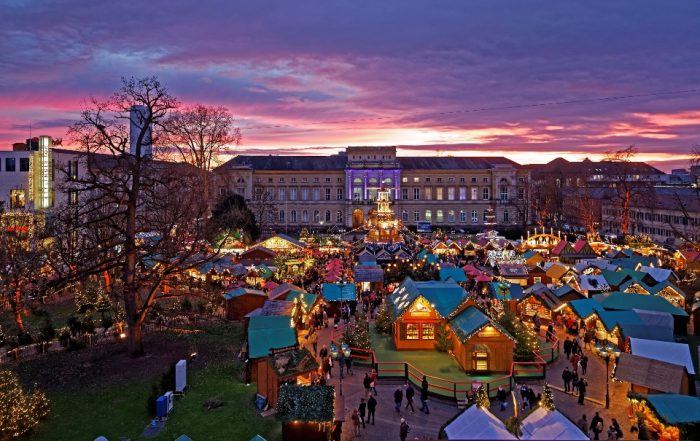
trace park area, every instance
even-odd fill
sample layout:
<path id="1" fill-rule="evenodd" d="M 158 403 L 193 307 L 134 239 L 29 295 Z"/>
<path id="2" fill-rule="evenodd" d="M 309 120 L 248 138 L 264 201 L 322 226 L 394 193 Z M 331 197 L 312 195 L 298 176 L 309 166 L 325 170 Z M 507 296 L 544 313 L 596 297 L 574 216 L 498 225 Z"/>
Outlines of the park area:
<path id="1" fill-rule="evenodd" d="M 125 344 L 101 344 L 77 351 L 53 353 L 27 360 L 12 367 L 26 387 L 37 385 L 44 390 L 50 401 L 49 417 L 24 439 L 41 441 L 75 439 L 94 439 L 100 435 L 112 440 L 127 439 L 142 439 L 141 435 L 152 419 L 148 412 L 147 401 L 154 385 L 160 385 L 163 375 L 174 362 L 196 352 L 196 358 L 188 361 L 188 388 L 183 398 L 176 399 L 173 410 L 161 432 L 150 440 L 173 440 L 184 434 L 196 440 L 250 439 L 257 434 L 271 440 L 280 438 L 280 424 L 272 417 L 262 419 L 253 404 L 256 389 L 242 382 L 242 364 L 237 358 L 243 338 L 241 325 L 237 323 L 207 325 L 199 327 L 206 332 L 190 333 L 178 333 L 171 331 L 149 332 L 145 338 L 146 356 L 134 359 L 129 356 Z M 208 401 L 214 401 L 220 406 L 210 410 L 204 405 Z"/>

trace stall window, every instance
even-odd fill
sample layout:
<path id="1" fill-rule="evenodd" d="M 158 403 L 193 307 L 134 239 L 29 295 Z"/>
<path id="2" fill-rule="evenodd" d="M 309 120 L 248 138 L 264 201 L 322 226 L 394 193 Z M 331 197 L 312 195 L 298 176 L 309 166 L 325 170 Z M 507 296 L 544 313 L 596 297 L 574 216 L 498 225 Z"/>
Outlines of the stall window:
<path id="1" fill-rule="evenodd" d="M 473 359 L 473 370 L 478 371 L 489 371 L 488 363 L 489 365 L 489 356 L 488 352 L 482 351 L 473 352 L 472 361 Z"/>
<path id="2" fill-rule="evenodd" d="M 426 324 L 422 324 L 422 339 L 425 340 L 434 340 L 435 338 L 435 325 L 432 323 L 424 323 Z"/>
<path id="3" fill-rule="evenodd" d="M 406 339 L 409 340 L 418 340 L 419 338 L 419 325 L 414 323 L 410 323 L 406 324 Z"/>

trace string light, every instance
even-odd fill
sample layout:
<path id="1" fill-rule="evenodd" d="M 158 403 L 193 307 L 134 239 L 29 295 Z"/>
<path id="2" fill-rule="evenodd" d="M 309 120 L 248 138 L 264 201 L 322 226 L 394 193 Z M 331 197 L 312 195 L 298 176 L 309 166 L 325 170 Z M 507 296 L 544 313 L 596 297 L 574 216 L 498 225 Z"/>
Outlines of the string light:
<path id="1" fill-rule="evenodd" d="M 10 369 L 0 368 L 0 439 L 15 439 L 25 434 L 37 425 L 39 421 L 47 416 L 49 411 L 49 401 L 41 390 L 36 389 L 30 394 L 23 391 L 16 375 Z"/>

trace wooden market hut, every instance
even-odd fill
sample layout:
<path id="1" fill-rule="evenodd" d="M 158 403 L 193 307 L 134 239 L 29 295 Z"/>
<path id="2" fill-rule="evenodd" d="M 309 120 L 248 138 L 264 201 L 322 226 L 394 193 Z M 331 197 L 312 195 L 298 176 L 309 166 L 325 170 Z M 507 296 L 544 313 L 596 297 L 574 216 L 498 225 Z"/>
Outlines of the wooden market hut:
<path id="1" fill-rule="evenodd" d="M 630 392 L 645 394 L 666 393 L 677 393 L 687 395 L 689 391 L 689 378 L 686 368 L 683 366 L 649 358 L 634 355 L 622 352 L 618 358 L 615 373 L 615 377 L 620 380 L 630 383 Z"/>
<path id="2" fill-rule="evenodd" d="M 453 347 L 452 351 L 454 356 L 465 372 L 475 374 L 503 373 L 510 372 L 516 340 L 496 322 L 492 320 L 471 303 L 464 308 L 459 310 L 449 321 L 449 328 L 452 332 Z"/>
<path id="3" fill-rule="evenodd" d="M 512 262 L 507 262 L 503 261 L 498 263 L 497 268 L 497 272 L 501 277 L 510 282 L 523 286 L 527 286 L 528 282 L 528 268 L 524 264 Z"/>
<path id="4" fill-rule="evenodd" d="M 664 312 L 671 314 L 674 319 L 674 334 L 686 335 L 689 316 L 684 310 L 674 305 L 663 297 L 642 294 L 613 292 L 606 296 L 601 300 L 600 305 L 606 310 L 622 310 L 620 311 L 638 310 Z"/>
<path id="5" fill-rule="evenodd" d="M 294 347 L 298 344 L 297 333 L 294 327 L 290 316 L 268 316 L 258 315 L 249 318 L 246 335 L 247 349 L 247 358 L 249 362 L 247 366 L 248 373 L 251 381 L 257 381 L 258 363 L 267 363 L 267 357 L 271 354 L 271 350 Z"/>
<path id="6" fill-rule="evenodd" d="M 559 299 L 563 303 L 569 302 L 575 300 L 586 298 L 585 295 L 576 290 L 574 287 L 568 284 L 564 284 L 554 290 L 553 292 Z"/>
<path id="7" fill-rule="evenodd" d="M 239 260 L 242 264 L 247 266 L 263 264 L 272 265 L 277 255 L 276 252 L 268 248 L 261 246 L 255 246 L 245 251 L 239 256 Z"/>
<path id="8" fill-rule="evenodd" d="M 545 269 L 538 264 L 528 266 L 528 275 L 527 284 L 528 286 L 533 285 L 537 283 L 541 283 L 546 285 L 552 282 L 550 278 L 549 278 Z"/>
<path id="9" fill-rule="evenodd" d="M 278 253 L 291 254 L 301 252 L 306 248 L 306 243 L 284 234 L 277 234 L 260 242 L 255 246 L 261 246 Z"/>
<path id="10" fill-rule="evenodd" d="M 325 385 L 304 386 L 292 385 L 282 385 L 279 389 L 276 411 L 277 416 L 282 422 L 282 441 L 295 441 L 299 440 L 310 441 L 328 441 L 332 426 L 338 413 L 338 417 L 342 417 L 343 410 L 339 407 L 336 412 L 336 396 L 333 386 Z"/>
<path id="11" fill-rule="evenodd" d="M 566 283 L 576 278 L 576 271 L 563 264 L 556 262 L 550 262 L 544 265 L 547 276 L 551 283 L 555 284 Z"/>
<path id="12" fill-rule="evenodd" d="M 374 261 L 359 262 L 353 269 L 353 277 L 355 282 L 359 284 L 361 291 L 372 290 L 381 290 L 384 284 L 384 270 Z"/>
<path id="13" fill-rule="evenodd" d="M 446 268 L 444 267 L 439 269 L 439 276 L 440 280 L 444 282 L 451 280 L 457 283 L 466 283 L 468 280 L 465 271 L 461 268 Z"/>
<path id="14" fill-rule="evenodd" d="M 640 439 L 662 439 L 670 441 L 678 441 L 682 439 L 694 439 L 695 435 L 700 432 L 700 398 L 679 394 L 653 394 L 646 396 L 638 394 L 628 394 L 628 399 L 632 406 L 631 413 L 639 417 Z"/>
<path id="15" fill-rule="evenodd" d="M 241 287 L 230 290 L 224 293 L 223 298 L 224 298 L 226 319 L 231 320 L 242 320 L 244 316 L 257 309 L 262 307 L 268 299 L 267 294 L 263 291 Z"/>
<path id="16" fill-rule="evenodd" d="M 284 384 L 300 384 L 307 385 L 311 384 L 312 374 L 318 370 L 319 366 L 316 357 L 305 348 L 297 349 L 293 347 L 272 351 L 271 355 L 266 358 L 266 362 L 256 363 L 255 366 L 257 370 L 255 375 L 257 386 L 257 393 L 266 397 L 269 405 L 275 407 L 277 403 L 278 393 L 280 386 Z"/>
<path id="17" fill-rule="evenodd" d="M 541 320 L 542 324 L 546 325 L 555 320 L 558 310 L 561 305 L 560 299 L 548 287 L 541 283 L 538 283 L 524 290 L 522 298 L 518 301 L 518 312 L 521 317 L 532 319 L 536 313 Z"/>
<path id="18" fill-rule="evenodd" d="M 355 306 L 358 300 L 357 288 L 355 283 L 324 283 L 322 287 L 322 293 L 323 299 L 327 306 L 328 317 L 333 317 L 336 313 L 340 317 L 341 312 L 340 309 L 342 304 L 350 304 L 351 310 L 355 311 Z"/>

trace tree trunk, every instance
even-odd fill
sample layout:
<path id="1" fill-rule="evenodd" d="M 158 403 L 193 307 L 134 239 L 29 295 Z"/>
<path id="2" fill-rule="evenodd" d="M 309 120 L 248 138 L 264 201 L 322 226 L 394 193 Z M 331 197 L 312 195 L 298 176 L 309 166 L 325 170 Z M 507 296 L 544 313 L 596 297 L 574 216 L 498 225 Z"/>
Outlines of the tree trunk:
<path id="1" fill-rule="evenodd" d="M 145 354 L 143 347 L 142 323 L 139 321 L 134 321 L 134 323 L 128 323 L 131 320 L 127 320 L 128 325 L 127 335 L 127 339 L 129 354 L 133 357 L 139 357 Z"/>
<path id="2" fill-rule="evenodd" d="M 13 304 L 13 309 L 15 318 L 15 322 L 19 333 L 25 333 L 25 329 L 23 321 L 22 312 L 23 306 L 21 302 L 21 293 L 18 288 L 15 292 L 15 298 Z"/>

